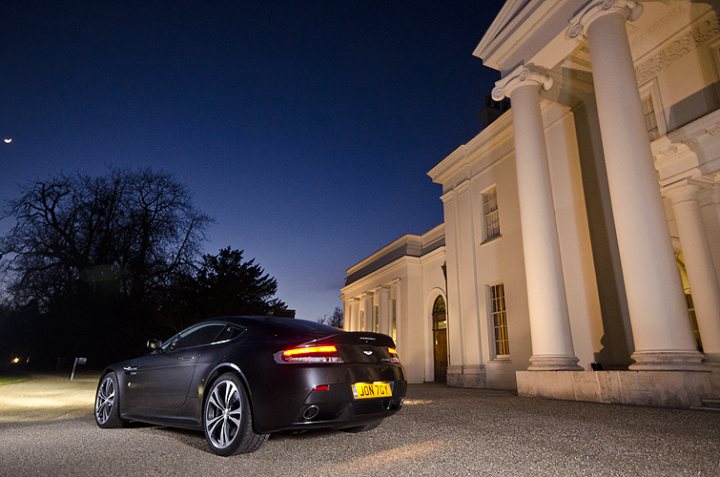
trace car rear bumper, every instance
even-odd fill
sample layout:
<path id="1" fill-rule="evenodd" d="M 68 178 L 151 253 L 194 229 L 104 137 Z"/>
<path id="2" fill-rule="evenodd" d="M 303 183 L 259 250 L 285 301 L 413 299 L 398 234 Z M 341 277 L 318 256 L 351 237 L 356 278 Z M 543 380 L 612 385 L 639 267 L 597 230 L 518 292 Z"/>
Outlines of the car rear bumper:
<path id="1" fill-rule="evenodd" d="M 394 383 L 393 396 L 388 398 L 375 398 L 358 400 L 354 399 L 349 400 L 345 391 L 336 392 L 326 391 L 319 393 L 312 393 L 298 410 L 294 421 L 282 430 L 297 429 L 330 428 L 336 429 L 360 425 L 364 422 L 387 417 L 394 414 L 401 409 L 404 401 L 405 383 Z"/>
<path id="2" fill-rule="evenodd" d="M 361 425 L 365 422 L 387 417 L 401 409 L 407 389 L 401 366 L 379 366 L 374 368 L 347 366 L 310 367 L 302 369 L 292 365 L 293 372 L 287 376 L 288 380 L 283 387 L 286 391 L 277 394 L 267 401 L 258 395 L 252 397 L 256 432 L 265 433 L 289 430 L 324 428 L 340 429 Z M 392 390 L 392 396 L 364 399 L 355 399 L 351 384 L 359 382 L 379 382 L 388 382 Z"/>

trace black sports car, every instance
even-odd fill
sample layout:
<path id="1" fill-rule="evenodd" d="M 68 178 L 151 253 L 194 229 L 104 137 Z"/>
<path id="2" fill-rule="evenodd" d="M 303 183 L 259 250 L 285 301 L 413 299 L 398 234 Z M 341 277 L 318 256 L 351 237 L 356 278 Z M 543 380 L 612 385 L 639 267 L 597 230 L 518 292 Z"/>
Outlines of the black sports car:
<path id="1" fill-rule="evenodd" d="M 209 448 L 216 454 L 227 455 L 252 452 L 258 449 L 273 431 L 330 428 L 359 432 L 373 429 L 402 407 L 407 385 L 393 340 L 387 335 L 368 332 L 348 332 L 313 322 L 280 317 L 222 317 L 201 322 L 179 333 L 163 343 L 158 340 L 149 340 L 149 355 L 108 366 L 100 380 L 95 401 L 95 419 L 100 428 L 120 427 L 130 420 L 204 431 Z"/>

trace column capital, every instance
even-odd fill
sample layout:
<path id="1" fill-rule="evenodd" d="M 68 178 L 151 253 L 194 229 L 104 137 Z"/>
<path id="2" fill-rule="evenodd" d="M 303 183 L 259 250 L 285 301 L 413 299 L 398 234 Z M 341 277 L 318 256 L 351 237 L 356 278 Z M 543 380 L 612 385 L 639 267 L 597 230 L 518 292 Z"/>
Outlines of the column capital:
<path id="1" fill-rule="evenodd" d="M 699 190 L 699 187 L 687 180 L 683 180 L 663 189 L 661 193 L 670 200 L 672 204 L 690 201 L 697 201 L 697 194 Z"/>
<path id="2" fill-rule="evenodd" d="M 576 13 L 570 21 L 570 26 L 568 29 L 568 36 L 572 39 L 583 40 L 585 36 L 587 27 L 600 17 L 612 13 L 619 13 L 625 16 L 626 20 L 634 21 L 643 13 L 643 7 L 638 1 L 630 0 L 595 0 L 589 2 L 581 9 Z"/>
<path id="3" fill-rule="evenodd" d="M 662 189 L 662 194 L 670 200 L 672 204 L 690 201 L 698 201 L 699 199 L 698 194 L 704 190 L 713 190 L 714 183 L 711 179 L 703 177 L 695 177 L 681 180 L 667 186 Z"/>
<path id="4" fill-rule="evenodd" d="M 495 87 L 492 91 L 492 96 L 493 100 L 498 101 L 510 96 L 513 90 L 519 86 L 528 85 L 533 85 L 540 86 L 545 90 L 549 90 L 553 84 L 553 79 L 549 76 L 541 72 L 533 65 L 521 65 L 500 80 L 495 83 Z"/>
<path id="5" fill-rule="evenodd" d="M 457 193 L 452 188 L 448 191 L 440 196 L 440 200 L 445 204 L 452 202 L 456 197 Z"/>
<path id="6" fill-rule="evenodd" d="M 378 298 L 383 294 L 390 291 L 390 284 L 384 284 L 376 287 L 371 290 L 373 297 L 378 297 Z"/>

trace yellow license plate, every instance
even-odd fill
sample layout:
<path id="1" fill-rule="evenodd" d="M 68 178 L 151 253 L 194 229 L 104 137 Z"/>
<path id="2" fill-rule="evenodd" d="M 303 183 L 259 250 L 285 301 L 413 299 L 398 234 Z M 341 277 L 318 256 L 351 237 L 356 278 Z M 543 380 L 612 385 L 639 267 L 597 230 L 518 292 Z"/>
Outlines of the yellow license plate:
<path id="1" fill-rule="evenodd" d="M 356 399 L 383 398 L 392 396 L 392 388 L 388 382 L 375 382 L 371 383 L 361 382 L 352 384 L 352 388 L 355 400 Z"/>

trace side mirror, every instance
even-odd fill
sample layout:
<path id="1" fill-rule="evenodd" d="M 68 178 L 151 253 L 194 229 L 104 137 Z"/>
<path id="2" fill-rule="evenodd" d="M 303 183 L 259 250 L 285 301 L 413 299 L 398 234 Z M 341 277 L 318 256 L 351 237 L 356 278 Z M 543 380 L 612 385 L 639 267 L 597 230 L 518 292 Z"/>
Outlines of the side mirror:
<path id="1" fill-rule="evenodd" d="M 154 338 L 147 341 L 147 348 L 152 351 L 155 351 L 161 348 L 162 344 L 162 341 Z"/>

